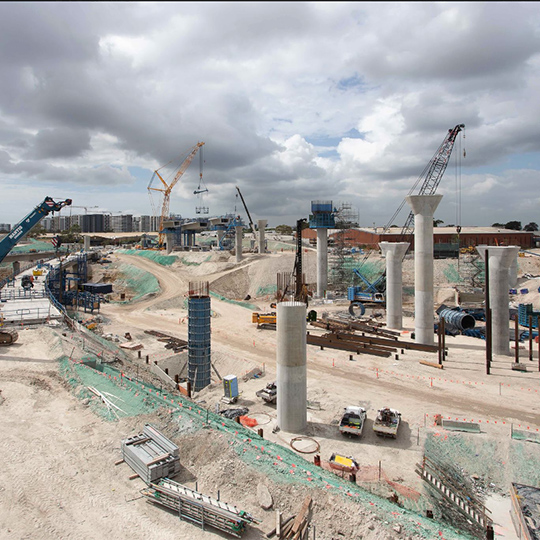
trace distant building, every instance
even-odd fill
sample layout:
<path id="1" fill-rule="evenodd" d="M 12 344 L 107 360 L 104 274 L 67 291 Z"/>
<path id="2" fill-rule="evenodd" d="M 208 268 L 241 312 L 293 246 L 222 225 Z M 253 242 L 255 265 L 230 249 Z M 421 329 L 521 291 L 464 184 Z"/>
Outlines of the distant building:
<path id="1" fill-rule="evenodd" d="M 140 218 L 138 231 L 143 232 L 157 232 L 159 229 L 160 216 L 141 215 Z"/>
<path id="2" fill-rule="evenodd" d="M 105 214 L 88 214 L 80 216 L 80 222 L 81 232 L 85 233 L 102 232 L 106 232 L 110 230 L 110 216 Z"/>
<path id="3" fill-rule="evenodd" d="M 133 232 L 133 217 L 130 213 L 126 215 L 114 216 L 111 217 L 111 227 L 114 232 Z"/>
<path id="4" fill-rule="evenodd" d="M 458 237 L 455 227 L 434 227 L 434 244 L 437 251 L 437 244 L 441 251 L 453 251 L 450 246 L 457 246 L 457 248 L 475 247 L 479 245 L 497 245 L 518 246 L 525 250 L 535 246 L 537 233 L 532 231 L 520 231 L 487 227 L 463 227 Z M 411 249 L 414 249 L 414 234 L 404 240 L 401 235 L 401 228 L 392 228 L 387 232 L 383 232 L 383 228 L 360 228 L 356 229 L 344 229 L 342 240 L 347 247 L 369 247 L 378 249 L 379 242 L 395 242 L 406 241 L 411 243 Z M 302 231 L 302 238 L 316 240 L 316 230 L 306 229 Z M 329 236 L 329 243 L 335 243 L 341 232 L 336 230 L 331 230 Z"/>
<path id="5" fill-rule="evenodd" d="M 12 231 L 11 230 L 11 225 L 9 224 L 0 223 L 0 233 L 4 233 Z"/>

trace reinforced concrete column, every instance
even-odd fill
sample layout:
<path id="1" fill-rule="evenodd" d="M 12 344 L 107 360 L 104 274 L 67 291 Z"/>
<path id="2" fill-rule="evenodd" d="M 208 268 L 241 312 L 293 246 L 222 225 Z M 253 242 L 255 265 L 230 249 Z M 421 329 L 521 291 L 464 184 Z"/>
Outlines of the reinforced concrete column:
<path id="1" fill-rule="evenodd" d="M 243 233 L 243 227 L 241 226 L 235 226 L 235 245 L 236 259 L 236 263 L 241 262 L 242 258 Z"/>
<path id="2" fill-rule="evenodd" d="M 217 230 L 217 236 L 218 248 L 220 245 L 222 240 L 225 235 L 225 231 L 223 230 Z"/>
<path id="3" fill-rule="evenodd" d="M 509 319 L 509 269 L 520 248 L 517 246 L 489 246 L 484 245 L 477 246 L 477 250 L 485 263 L 486 261 L 486 250 L 488 254 L 489 276 L 489 300 L 492 313 L 492 349 L 494 354 L 505 355 L 510 355 L 509 331 L 510 324 Z"/>
<path id="4" fill-rule="evenodd" d="M 317 230 L 317 295 L 320 299 L 324 297 L 328 286 L 328 228 L 318 228 Z"/>
<path id="5" fill-rule="evenodd" d="M 16 276 L 20 271 L 20 262 L 18 261 L 13 261 L 12 264 L 13 272 Z"/>
<path id="6" fill-rule="evenodd" d="M 89 251 L 90 249 L 90 236 L 86 235 L 84 237 L 84 246 L 83 246 L 85 251 Z"/>
<path id="7" fill-rule="evenodd" d="M 406 242 L 395 243 L 385 242 L 381 242 L 379 245 L 386 260 L 386 299 L 387 321 L 387 327 L 392 329 L 401 330 L 403 326 L 402 301 L 402 262 L 405 255 L 410 244 Z"/>
<path id="8" fill-rule="evenodd" d="M 277 423 L 280 429 L 287 432 L 298 433 L 304 431 L 307 426 L 307 370 L 306 363 L 307 357 L 306 334 L 306 305 L 302 302 L 282 302 L 277 304 Z"/>
<path id="9" fill-rule="evenodd" d="M 267 220 L 258 220 L 258 252 L 261 253 L 265 253 L 265 229 L 267 224 Z"/>
<path id="10" fill-rule="evenodd" d="M 517 288 L 518 278 L 518 260 L 517 256 L 511 261 L 509 269 L 509 288 Z"/>
<path id="11" fill-rule="evenodd" d="M 169 255 L 173 250 L 174 239 L 174 235 L 172 233 L 168 233 L 164 236 L 166 236 L 166 254 Z"/>
<path id="12" fill-rule="evenodd" d="M 442 198 L 442 195 L 417 195 L 405 197 L 414 214 L 414 248 L 415 258 L 414 262 L 415 274 L 415 341 L 420 344 L 434 345 L 434 290 L 433 275 L 434 271 L 433 242 L 433 219 L 434 213 Z"/>

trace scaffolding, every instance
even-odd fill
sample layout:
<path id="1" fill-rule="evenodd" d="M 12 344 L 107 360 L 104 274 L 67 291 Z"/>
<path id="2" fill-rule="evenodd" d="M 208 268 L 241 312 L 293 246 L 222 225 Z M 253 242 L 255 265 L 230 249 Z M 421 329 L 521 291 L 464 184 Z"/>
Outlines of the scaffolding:
<path id="1" fill-rule="evenodd" d="M 210 326 L 211 316 L 209 288 L 208 282 L 189 282 L 188 315 L 188 376 L 194 391 L 200 391 L 211 383 L 211 330 Z"/>

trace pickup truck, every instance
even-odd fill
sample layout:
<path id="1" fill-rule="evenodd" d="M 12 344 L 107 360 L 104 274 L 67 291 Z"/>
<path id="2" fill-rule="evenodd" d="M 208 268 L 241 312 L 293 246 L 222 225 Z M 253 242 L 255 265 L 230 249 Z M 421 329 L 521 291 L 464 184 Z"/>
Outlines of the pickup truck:
<path id="1" fill-rule="evenodd" d="M 262 398 L 265 402 L 270 403 L 276 403 L 277 399 L 277 387 L 275 382 L 266 385 L 266 387 L 256 392 L 256 396 Z"/>
<path id="2" fill-rule="evenodd" d="M 386 407 L 379 410 L 375 419 L 373 426 L 373 430 L 377 435 L 396 438 L 400 423 L 401 418 L 401 414 L 399 411 Z"/>
<path id="3" fill-rule="evenodd" d="M 341 434 L 346 434 L 350 436 L 361 436 L 365 424 L 366 416 L 366 411 L 363 407 L 355 406 L 347 406 L 340 421 L 339 428 Z"/>

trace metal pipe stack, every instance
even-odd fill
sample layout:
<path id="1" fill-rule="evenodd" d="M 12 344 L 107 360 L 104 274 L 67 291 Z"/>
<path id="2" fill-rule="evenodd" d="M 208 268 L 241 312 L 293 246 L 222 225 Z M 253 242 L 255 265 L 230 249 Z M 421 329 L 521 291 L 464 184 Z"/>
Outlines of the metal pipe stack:
<path id="1" fill-rule="evenodd" d="M 237 507 L 227 503 L 202 494 L 185 486 L 168 479 L 163 479 L 142 492 L 150 502 L 160 505 L 175 511 L 181 519 L 194 523 L 204 529 L 209 526 L 239 538 L 246 525 L 258 521 L 248 513 L 237 509 Z"/>
<path id="2" fill-rule="evenodd" d="M 147 423 L 143 429 L 143 433 L 129 438 L 123 441 L 121 445 L 122 449 L 122 456 L 124 460 L 139 476 L 144 481 L 148 484 L 156 482 L 162 478 L 173 476 L 180 471 L 179 448 L 156 429 Z"/>

